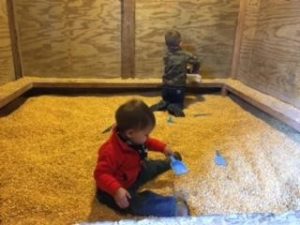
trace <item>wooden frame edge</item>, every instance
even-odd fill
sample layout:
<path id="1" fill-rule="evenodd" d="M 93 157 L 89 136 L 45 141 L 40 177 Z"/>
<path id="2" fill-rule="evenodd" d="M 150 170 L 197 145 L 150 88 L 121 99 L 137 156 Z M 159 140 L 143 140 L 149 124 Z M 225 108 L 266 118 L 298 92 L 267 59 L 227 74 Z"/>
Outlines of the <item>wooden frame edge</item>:
<path id="1" fill-rule="evenodd" d="M 22 85 L 14 90 L 10 93 L 5 96 L 0 97 L 0 109 L 32 89 L 37 88 L 88 88 L 104 88 L 102 89 L 116 88 L 127 89 L 125 88 L 154 89 L 161 88 L 161 84 L 155 82 L 145 83 L 139 82 L 141 83 L 106 83 L 69 81 L 67 82 L 57 82 L 59 81 L 52 82 L 40 80 L 41 81 L 35 81 L 33 80 Z M 193 85 L 189 85 L 189 87 L 194 88 L 221 88 L 221 95 L 227 95 L 227 93 L 231 93 L 237 96 L 255 107 L 279 120 L 300 132 L 300 108 L 299 110 L 295 108 L 293 109 L 299 114 L 299 118 L 294 118 L 290 115 L 279 110 L 256 99 L 249 94 L 244 93 L 236 88 L 228 82 L 224 81 L 224 82 L 217 81 L 215 82 L 210 82 L 197 84 Z M 278 102 L 284 104 L 288 104 L 278 100 Z M 253 90 L 257 91 L 257 90 L 250 88 Z M 248 88 L 250 87 L 244 85 Z M 259 93 L 264 94 L 258 91 Z"/>
<path id="2" fill-rule="evenodd" d="M 233 87 L 227 84 L 225 84 L 225 88 L 228 92 L 233 94 L 237 96 L 246 102 L 252 105 L 262 111 L 275 118 L 291 127 L 297 131 L 300 132 L 300 121 L 277 110 L 275 108 L 263 103 L 248 95 L 247 95 Z M 299 114 L 300 116 L 300 110 L 298 110 Z"/>
<path id="3" fill-rule="evenodd" d="M 0 109 L 2 108 L 8 104 L 13 101 L 27 92 L 33 88 L 32 83 L 28 83 L 30 84 L 25 84 L 27 85 L 22 86 L 14 91 L 5 96 L 1 98 L 0 99 Z"/>

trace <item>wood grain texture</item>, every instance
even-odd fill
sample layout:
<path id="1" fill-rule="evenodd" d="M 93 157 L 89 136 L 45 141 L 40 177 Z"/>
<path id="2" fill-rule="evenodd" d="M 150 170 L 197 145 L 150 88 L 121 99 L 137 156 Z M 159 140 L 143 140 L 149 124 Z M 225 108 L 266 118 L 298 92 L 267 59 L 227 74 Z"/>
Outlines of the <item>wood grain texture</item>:
<path id="1" fill-rule="evenodd" d="M 183 37 L 183 41 L 186 49 L 199 56 L 202 62 L 202 67 L 201 72 L 204 77 L 228 77 L 230 71 L 237 18 L 239 9 L 239 0 L 204 0 L 200 1 L 196 0 L 136 0 L 136 73 L 138 77 L 145 77 L 152 76 L 161 77 L 163 68 L 162 58 L 165 50 L 164 39 L 164 33 L 168 30 L 174 28 L 181 32 Z"/>
<path id="2" fill-rule="evenodd" d="M 6 0 L 0 0 L 0 85 L 4 84 L 15 79 L 14 70 L 13 57 L 12 52 L 10 35 L 7 10 L 7 5 Z"/>
<path id="3" fill-rule="evenodd" d="M 242 82 L 263 92 L 269 94 L 295 106 L 300 109 L 300 1 L 270 0 L 249 0 L 247 8 L 245 27 L 247 27 L 244 32 L 241 51 L 240 66 L 238 77 Z"/>
<path id="4" fill-rule="evenodd" d="M 38 0 L 34 1 L 22 0 L 16 0 L 17 19 L 21 48 L 21 53 L 23 60 L 23 73 L 26 75 L 35 75 L 49 77 L 92 77 L 105 76 L 109 77 L 120 76 L 120 16 L 120 1 L 88 0 L 85 1 L 81 0 Z"/>

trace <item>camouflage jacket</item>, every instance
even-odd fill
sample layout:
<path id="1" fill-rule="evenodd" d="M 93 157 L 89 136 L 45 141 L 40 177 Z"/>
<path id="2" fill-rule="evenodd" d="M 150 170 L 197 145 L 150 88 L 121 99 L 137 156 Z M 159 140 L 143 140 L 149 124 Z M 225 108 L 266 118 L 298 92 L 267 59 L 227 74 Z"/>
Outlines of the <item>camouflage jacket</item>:
<path id="1" fill-rule="evenodd" d="M 188 71 L 187 67 L 190 65 L 192 66 L 192 71 L 189 72 L 194 73 L 198 73 L 199 71 L 200 66 L 200 62 L 197 57 L 194 56 L 190 53 L 185 51 L 180 48 L 176 50 L 168 50 L 164 58 L 164 67 L 163 84 L 165 85 L 178 87 L 182 87 L 186 85 L 186 75 Z"/>

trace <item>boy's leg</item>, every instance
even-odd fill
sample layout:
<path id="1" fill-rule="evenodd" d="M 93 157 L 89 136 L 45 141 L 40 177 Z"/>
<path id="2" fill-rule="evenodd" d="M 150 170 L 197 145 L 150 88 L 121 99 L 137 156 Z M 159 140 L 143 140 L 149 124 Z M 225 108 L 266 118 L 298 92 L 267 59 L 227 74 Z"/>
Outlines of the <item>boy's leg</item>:
<path id="1" fill-rule="evenodd" d="M 144 163 L 143 168 L 140 175 L 138 179 L 133 186 L 129 191 L 131 195 L 130 206 L 130 210 L 132 214 L 140 216 L 148 216 L 165 217 L 169 217 L 176 216 L 177 208 L 176 204 L 177 204 L 176 198 L 172 196 L 162 196 L 157 194 L 150 191 L 145 191 L 138 193 L 137 191 L 139 187 L 166 171 L 170 169 L 170 160 L 145 160 Z"/>
<path id="2" fill-rule="evenodd" d="M 184 117 L 185 115 L 183 111 L 184 105 L 185 91 L 185 87 L 179 87 L 177 88 L 173 88 L 172 91 L 172 98 L 170 103 L 167 108 L 168 112 L 173 115 L 177 117 Z"/>
<path id="3" fill-rule="evenodd" d="M 122 214 L 126 214 L 131 212 L 130 211 L 129 209 L 123 209 L 118 206 L 115 202 L 113 197 L 107 193 L 103 191 L 101 191 L 97 189 L 96 193 L 96 197 L 98 201 L 106 205 L 110 208 L 113 209 Z"/>
<path id="4" fill-rule="evenodd" d="M 171 87 L 164 85 L 162 88 L 162 98 L 164 102 L 170 103 L 172 99 L 171 98 Z"/>
<path id="5" fill-rule="evenodd" d="M 159 102 L 151 106 L 150 109 L 153 111 L 162 111 L 167 110 L 167 107 L 169 103 L 167 95 L 168 95 L 168 91 L 165 86 L 164 88 L 163 86 L 162 91 L 162 100 Z"/>
<path id="6" fill-rule="evenodd" d="M 157 176 L 170 169 L 170 160 L 146 160 L 140 176 L 134 186 L 128 190 L 131 195 L 130 203 L 130 207 L 126 209 L 121 209 L 115 202 L 112 196 L 111 196 L 105 192 L 97 190 L 97 199 L 111 208 L 119 212 L 124 214 L 129 213 L 134 215 L 145 216 L 169 217 L 176 216 L 183 216 L 184 206 L 176 197 L 172 196 L 164 196 L 154 193 L 150 191 L 145 191 L 138 193 L 137 191 L 140 186 L 153 179 Z"/>
<path id="7" fill-rule="evenodd" d="M 152 180 L 159 175 L 170 169 L 170 162 L 167 158 L 166 160 L 145 160 L 143 166 L 142 170 L 138 179 L 135 183 L 132 188 L 129 188 L 133 191 L 137 191 L 139 187 L 151 180 Z"/>
<path id="8" fill-rule="evenodd" d="M 189 216 L 189 210 L 187 204 L 181 200 L 173 196 L 163 196 L 150 191 L 144 191 L 140 193 L 135 192 L 131 192 L 130 206 L 125 209 L 121 209 L 115 202 L 112 196 L 103 191 L 97 190 L 96 197 L 98 201 L 104 204 L 118 212 L 122 214 L 126 214 L 129 213 L 134 215 L 143 216 L 169 217 L 178 216 Z"/>
<path id="9" fill-rule="evenodd" d="M 145 216 L 166 217 L 172 217 L 177 215 L 177 201 L 175 197 L 171 196 L 163 196 L 150 191 L 144 191 L 140 193 L 136 193 L 132 198 L 130 202 L 130 209 L 132 214 L 140 216 Z"/>
<path id="10" fill-rule="evenodd" d="M 163 111 L 167 109 L 168 103 L 163 100 L 161 100 L 161 101 L 151 106 L 150 105 L 150 109 L 154 112 L 155 111 Z"/>

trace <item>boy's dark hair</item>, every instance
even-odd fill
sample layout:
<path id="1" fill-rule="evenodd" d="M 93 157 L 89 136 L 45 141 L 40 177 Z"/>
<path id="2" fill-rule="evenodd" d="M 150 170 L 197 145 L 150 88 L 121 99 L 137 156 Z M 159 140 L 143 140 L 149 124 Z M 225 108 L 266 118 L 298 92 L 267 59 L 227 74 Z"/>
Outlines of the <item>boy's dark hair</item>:
<path id="1" fill-rule="evenodd" d="M 117 110 L 115 116 L 116 121 L 118 130 L 121 132 L 123 132 L 129 129 L 137 129 L 141 130 L 147 128 L 148 126 L 152 126 L 154 127 L 156 122 L 154 114 L 151 110 L 143 101 L 137 99 L 133 99 L 121 105 Z"/>
<path id="2" fill-rule="evenodd" d="M 165 41 L 166 45 L 170 48 L 174 47 L 178 47 L 180 45 L 181 39 L 181 35 L 178 31 L 174 30 L 169 30 L 171 31 L 167 31 L 165 35 Z"/>

